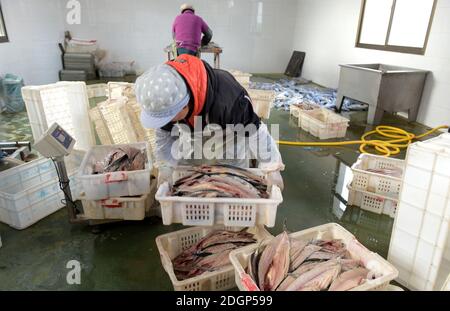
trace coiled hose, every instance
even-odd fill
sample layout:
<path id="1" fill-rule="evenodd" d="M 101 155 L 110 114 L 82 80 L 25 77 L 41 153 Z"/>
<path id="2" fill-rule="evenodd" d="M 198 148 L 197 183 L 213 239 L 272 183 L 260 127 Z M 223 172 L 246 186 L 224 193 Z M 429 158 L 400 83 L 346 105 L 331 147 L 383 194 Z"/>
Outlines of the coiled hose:
<path id="1" fill-rule="evenodd" d="M 399 128 L 391 126 L 381 125 L 375 128 L 375 130 L 367 132 L 360 138 L 362 140 L 334 142 L 304 142 L 282 141 L 278 141 L 278 144 L 292 146 L 302 146 L 304 147 L 309 146 L 336 147 L 350 145 L 360 145 L 359 149 L 361 153 L 368 153 L 372 154 L 372 152 L 368 151 L 366 147 L 372 147 L 381 155 L 388 157 L 400 153 L 401 149 L 406 148 L 415 140 L 420 139 L 442 129 L 447 129 L 450 127 L 445 125 L 434 128 L 420 135 L 416 135 Z M 387 139 L 368 139 L 368 137 L 375 134 Z"/>

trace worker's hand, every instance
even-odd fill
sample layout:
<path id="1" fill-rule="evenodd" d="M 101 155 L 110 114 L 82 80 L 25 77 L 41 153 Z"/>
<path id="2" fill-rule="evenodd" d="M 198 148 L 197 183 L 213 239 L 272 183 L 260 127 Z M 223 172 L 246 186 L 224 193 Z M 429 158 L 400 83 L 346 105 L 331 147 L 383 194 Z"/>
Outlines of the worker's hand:
<path id="1" fill-rule="evenodd" d="M 158 179 L 157 181 L 158 189 L 160 185 L 166 182 L 170 183 L 172 182 L 172 178 L 173 168 L 168 166 L 162 166 L 158 168 Z"/>
<path id="2" fill-rule="evenodd" d="M 283 192 L 284 186 L 284 184 L 283 179 L 279 171 L 273 171 L 269 173 L 268 172 L 267 178 L 268 184 L 270 185 L 274 185 L 278 186 Z"/>

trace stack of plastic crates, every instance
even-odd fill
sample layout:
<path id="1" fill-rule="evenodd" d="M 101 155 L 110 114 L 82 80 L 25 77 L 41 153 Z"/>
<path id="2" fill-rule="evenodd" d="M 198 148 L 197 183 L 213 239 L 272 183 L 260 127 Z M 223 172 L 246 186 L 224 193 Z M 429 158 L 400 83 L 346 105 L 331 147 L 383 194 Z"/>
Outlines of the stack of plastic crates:
<path id="1" fill-rule="evenodd" d="M 86 85 L 84 82 L 60 82 L 52 84 L 39 86 L 27 86 L 22 88 L 22 95 L 25 102 L 34 140 L 37 141 L 55 121 L 70 134 L 76 141 L 75 148 L 81 150 L 87 150 L 94 144 L 95 140 L 89 119 L 89 103 Z"/>
<path id="2" fill-rule="evenodd" d="M 231 264 L 212 272 L 206 272 L 198 276 L 184 280 L 178 280 L 175 275 L 172 260 L 184 250 L 192 246 L 214 229 L 240 230 L 244 227 L 248 227 L 250 231 L 255 234 L 255 238 L 259 241 L 272 236 L 266 230 L 264 226 L 274 227 L 278 207 L 282 202 L 281 190 L 277 186 L 272 185 L 269 199 L 211 198 L 179 197 L 171 195 L 169 183 L 163 183 L 159 188 L 155 198 L 160 202 L 163 224 L 168 225 L 176 223 L 181 223 L 186 226 L 198 226 L 192 228 L 174 232 L 157 237 L 156 241 L 161 257 L 162 264 L 171 279 L 175 290 L 227 290 L 235 287 L 234 272 Z M 172 183 L 173 182 L 189 174 L 189 167 L 178 167 L 173 173 Z M 250 169 L 251 172 L 265 178 L 265 174 L 257 169 Z"/>
<path id="3" fill-rule="evenodd" d="M 353 181 L 348 185 L 349 191 L 349 195 L 348 204 L 360 207 L 362 209 L 370 211 L 379 214 L 384 214 L 394 218 L 397 212 L 398 201 L 400 190 L 402 183 L 402 178 L 405 167 L 405 161 L 391 158 L 367 154 L 361 154 L 356 162 L 352 165 Z"/>
<path id="4" fill-rule="evenodd" d="M 0 173 L 0 221 L 16 229 L 24 229 L 60 209 L 64 206 L 64 194 L 60 187 L 57 172 L 52 160 L 43 158 L 42 158 L 23 164 Z M 85 152 L 73 150 L 71 154 L 65 158 L 65 162 L 70 182 L 70 186 L 73 199 L 76 200 L 81 190 L 81 184 L 74 178 L 81 164 Z"/>
<path id="5" fill-rule="evenodd" d="M 107 219 L 120 220 L 141 220 L 148 216 L 155 216 L 159 215 L 159 210 L 152 205 L 153 201 L 151 197 L 151 179 L 152 163 L 149 154 L 148 142 L 140 142 L 138 143 L 133 143 L 110 145 L 93 146 L 86 154 L 81 165 L 77 179 L 82 186 L 84 191 L 80 197 L 83 205 L 84 214 L 85 218 L 97 220 Z M 144 152 L 146 159 L 145 166 L 142 170 L 107 172 L 109 173 L 94 174 L 94 167 L 99 161 L 103 161 L 107 155 L 119 148 L 125 147 L 132 147 Z"/>
<path id="6" fill-rule="evenodd" d="M 237 70 L 228 70 L 229 74 L 230 72 L 234 77 L 244 88 L 249 89 L 250 87 L 250 79 L 252 75 L 252 74 L 244 72 Z"/>
<path id="7" fill-rule="evenodd" d="M 324 139 L 339 138 L 345 137 L 347 129 L 349 125 L 349 120 L 325 108 L 318 109 L 306 110 L 300 112 L 298 118 L 298 126 L 302 128 L 305 131 L 318 138 L 322 140 Z"/>
<path id="8" fill-rule="evenodd" d="M 411 144 L 408 149 L 405 161 L 405 170 L 399 198 L 399 204 L 392 234 L 388 258 L 399 270 L 399 277 L 397 281 L 408 288 L 415 290 L 440 290 L 450 273 L 450 240 L 449 236 L 450 222 L 450 134 L 446 133 L 438 137 L 422 142 Z"/>

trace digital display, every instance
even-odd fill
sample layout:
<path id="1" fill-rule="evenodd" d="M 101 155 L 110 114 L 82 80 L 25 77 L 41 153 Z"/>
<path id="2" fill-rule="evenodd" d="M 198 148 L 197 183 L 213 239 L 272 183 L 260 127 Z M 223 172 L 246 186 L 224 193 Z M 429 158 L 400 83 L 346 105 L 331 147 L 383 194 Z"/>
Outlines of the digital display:
<path id="1" fill-rule="evenodd" d="M 67 149 L 69 148 L 71 144 L 73 139 L 60 127 L 59 126 L 52 132 L 52 136 L 62 145 Z"/>

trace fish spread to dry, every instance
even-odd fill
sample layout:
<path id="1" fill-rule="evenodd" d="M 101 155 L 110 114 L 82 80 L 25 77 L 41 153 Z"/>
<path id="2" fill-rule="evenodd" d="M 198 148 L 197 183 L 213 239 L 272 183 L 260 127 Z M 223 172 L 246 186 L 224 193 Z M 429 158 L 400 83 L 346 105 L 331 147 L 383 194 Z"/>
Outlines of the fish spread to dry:
<path id="1" fill-rule="evenodd" d="M 196 197 L 211 198 L 268 198 L 268 187 L 267 183 L 263 178 L 252 173 L 247 170 L 227 165 L 216 165 L 212 166 L 201 166 L 190 169 L 191 173 L 175 182 L 172 188 L 172 196 Z"/>
<path id="2" fill-rule="evenodd" d="M 111 172 L 122 171 L 129 171 L 142 170 L 145 168 L 146 156 L 145 152 L 136 148 L 130 147 L 121 147 L 113 150 L 102 160 L 95 163 L 93 170 L 93 174 L 99 174 Z"/>
<path id="3" fill-rule="evenodd" d="M 230 265 L 229 254 L 234 249 L 256 242 L 253 234 L 246 231 L 246 229 L 237 232 L 222 230 L 217 230 L 212 232 L 184 251 L 172 260 L 174 271 L 178 280 L 183 280 L 197 276 L 208 271 L 215 271 L 228 265 Z"/>
<path id="4" fill-rule="evenodd" d="M 314 240 L 308 241 L 292 238 L 284 231 L 264 247 L 259 247 L 249 257 L 247 265 L 247 272 L 261 291 L 343 291 L 355 288 L 371 278 L 369 272 L 359 260 L 352 259 L 344 243 L 340 240 Z"/>

